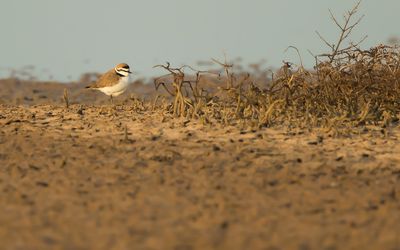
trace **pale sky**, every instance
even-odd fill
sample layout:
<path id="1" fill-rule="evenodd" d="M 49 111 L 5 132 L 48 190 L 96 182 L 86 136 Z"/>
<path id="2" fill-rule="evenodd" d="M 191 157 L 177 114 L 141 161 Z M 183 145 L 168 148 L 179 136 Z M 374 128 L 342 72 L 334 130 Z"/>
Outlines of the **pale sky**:
<path id="1" fill-rule="evenodd" d="M 352 7 L 355 2 L 350 0 L 204 0 L 68 0 L 0 0 L 0 28 L 1 32 L 0 61 L 0 77 L 8 76 L 11 68 L 18 69 L 31 65 L 35 66 L 34 72 L 40 79 L 47 80 L 52 76 L 56 80 L 66 81 L 70 79 L 75 80 L 84 72 L 102 72 L 121 62 L 127 62 L 138 76 L 157 76 L 160 70 L 152 69 L 153 65 L 168 61 L 175 66 L 186 64 L 196 65 L 196 61 L 207 61 L 211 58 L 223 59 L 224 52 L 230 60 L 241 56 L 244 64 L 266 60 L 265 67 L 281 65 L 282 59 L 298 63 L 297 55 L 292 51 L 285 53 L 285 48 L 290 45 L 296 46 L 300 51 L 307 67 L 313 66 L 313 59 L 306 50 L 309 49 L 316 53 L 327 50 L 315 33 L 316 29 L 334 43 L 338 32 L 329 17 L 328 8 L 339 16 Z M 365 14 L 365 18 L 351 37 L 355 41 L 368 34 L 368 38 L 362 45 L 366 48 L 386 41 L 390 36 L 400 36 L 400 0 L 363 0 L 359 14 Z"/>

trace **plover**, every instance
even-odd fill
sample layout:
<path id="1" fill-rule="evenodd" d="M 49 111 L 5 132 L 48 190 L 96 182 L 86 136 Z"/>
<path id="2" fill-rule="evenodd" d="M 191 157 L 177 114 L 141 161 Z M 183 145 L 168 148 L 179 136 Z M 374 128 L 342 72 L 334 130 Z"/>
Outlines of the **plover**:
<path id="1" fill-rule="evenodd" d="M 116 65 L 113 69 L 111 69 L 102 75 L 97 81 L 90 85 L 85 88 L 95 89 L 99 90 L 110 97 L 112 103 L 113 97 L 117 96 L 123 93 L 127 88 L 129 84 L 129 74 L 133 72 L 131 72 L 129 66 L 125 63 L 121 63 Z"/>

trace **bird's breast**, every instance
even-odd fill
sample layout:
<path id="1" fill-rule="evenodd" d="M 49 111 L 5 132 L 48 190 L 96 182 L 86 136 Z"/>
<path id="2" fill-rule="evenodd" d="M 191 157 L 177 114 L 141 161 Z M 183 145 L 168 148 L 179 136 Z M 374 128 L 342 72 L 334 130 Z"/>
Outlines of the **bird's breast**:
<path id="1" fill-rule="evenodd" d="M 126 90 L 129 85 L 129 77 L 121 77 L 117 84 L 110 86 L 100 88 L 98 89 L 107 95 L 110 95 L 117 96 L 121 94 Z"/>

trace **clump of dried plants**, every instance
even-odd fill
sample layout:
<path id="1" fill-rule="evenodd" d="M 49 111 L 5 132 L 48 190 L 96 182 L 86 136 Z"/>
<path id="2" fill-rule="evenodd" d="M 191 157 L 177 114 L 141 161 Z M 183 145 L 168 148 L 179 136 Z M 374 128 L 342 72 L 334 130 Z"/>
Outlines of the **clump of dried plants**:
<path id="1" fill-rule="evenodd" d="M 400 51 L 398 46 L 379 45 L 366 50 L 360 48 L 361 42 L 344 45 L 353 29 L 359 24 L 363 17 L 356 19 L 360 2 L 354 8 L 347 12 L 342 23 L 331 13 L 331 17 L 340 32 L 336 43 L 330 43 L 318 32 L 319 37 L 330 48 L 329 52 L 315 56 L 316 63 L 314 69 L 306 70 L 302 65 L 294 67 L 292 63 L 285 62 L 278 72 L 271 77 L 267 84 L 260 84 L 248 74 L 242 73 L 235 74 L 232 69 L 234 65 L 213 59 L 214 63 L 222 67 L 220 72 L 199 71 L 187 66 L 179 68 L 173 68 L 170 64 L 154 66 L 164 68 L 169 73 L 155 80 L 155 85 L 158 90 L 162 85 L 172 98 L 172 103 L 165 108 L 175 116 L 200 119 L 206 122 L 220 122 L 226 124 L 242 124 L 254 127 L 281 125 L 306 128 L 319 127 L 331 128 L 354 127 L 370 124 L 385 126 L 397 122 L 400 109 L 400 91 L 399 87 L 400 71 Z M 185 69 L 191 70 L 191 74 L 185 74 Z"/>

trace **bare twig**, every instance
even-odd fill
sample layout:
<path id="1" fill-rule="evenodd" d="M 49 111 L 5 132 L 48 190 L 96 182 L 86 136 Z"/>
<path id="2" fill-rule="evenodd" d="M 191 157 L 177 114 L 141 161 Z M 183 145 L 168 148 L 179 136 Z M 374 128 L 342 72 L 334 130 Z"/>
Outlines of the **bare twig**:
<path id="1" fill-rule="evenodd" d="M 65 105 L 65 106 L 68 110 L 70 104 L 69 99 L 69 94 L 67 88 L 64 88 L 63 98 Z"/>

